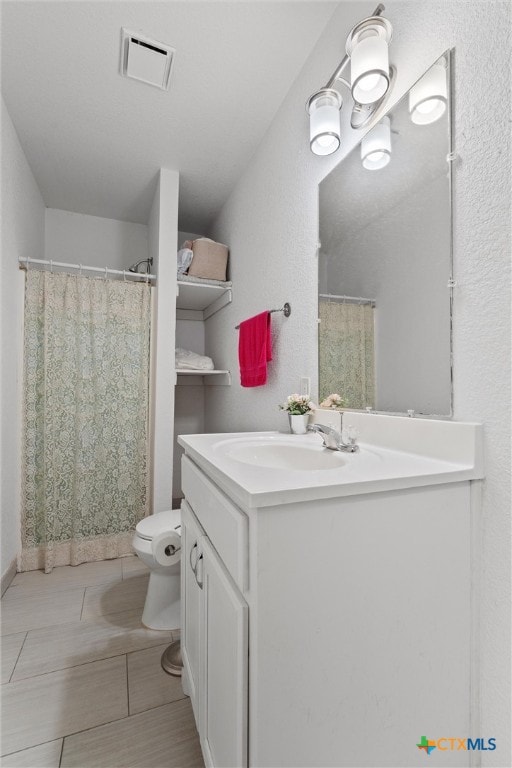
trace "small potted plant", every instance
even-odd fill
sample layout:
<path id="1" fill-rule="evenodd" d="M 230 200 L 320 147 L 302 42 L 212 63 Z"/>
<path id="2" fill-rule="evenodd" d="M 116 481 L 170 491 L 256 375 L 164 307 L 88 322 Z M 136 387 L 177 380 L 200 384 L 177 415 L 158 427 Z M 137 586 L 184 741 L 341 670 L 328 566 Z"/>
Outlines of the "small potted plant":
<path id="1" fill-rule="evenodd" d="M 297 394 L 291 394 L 283 404 L 280 404 L 279 408 L 286 411 L 288 414 L 290 429 L 293 434 L 305 434 L 307 430 L 307 426 L 310 413 L 315 410 L 315 404 L 310 400 L 308 396 L 304 396 Z"/>

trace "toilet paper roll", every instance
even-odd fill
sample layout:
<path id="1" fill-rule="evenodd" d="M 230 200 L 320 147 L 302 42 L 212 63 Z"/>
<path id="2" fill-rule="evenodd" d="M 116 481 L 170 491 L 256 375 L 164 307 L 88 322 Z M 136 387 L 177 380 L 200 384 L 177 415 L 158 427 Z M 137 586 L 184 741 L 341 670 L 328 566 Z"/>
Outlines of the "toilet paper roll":
<path id="1" fill-rule="evenodd" d="M 152 543 L 152 549 L 153 555 L 157 563 L 162 566 L 169 565 L 179 562 L 181 555 L 181 536 L 175 531 L 169 531 L 160 534 L 153 538 Z"/>

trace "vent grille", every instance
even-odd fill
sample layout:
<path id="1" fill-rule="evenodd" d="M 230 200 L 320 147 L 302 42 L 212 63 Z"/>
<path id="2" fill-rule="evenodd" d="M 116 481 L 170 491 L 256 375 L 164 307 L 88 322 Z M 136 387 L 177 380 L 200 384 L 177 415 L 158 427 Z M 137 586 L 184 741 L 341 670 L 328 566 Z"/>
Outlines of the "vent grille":
<path id="1" fill-rule="evenodd" d="M 143 82 L 165 91 L 169 88 L 175 49 L 170 46 L 135 32 L 122 28 L 121 33 L 121 52 L 120 71 L 123 76 Z"/>

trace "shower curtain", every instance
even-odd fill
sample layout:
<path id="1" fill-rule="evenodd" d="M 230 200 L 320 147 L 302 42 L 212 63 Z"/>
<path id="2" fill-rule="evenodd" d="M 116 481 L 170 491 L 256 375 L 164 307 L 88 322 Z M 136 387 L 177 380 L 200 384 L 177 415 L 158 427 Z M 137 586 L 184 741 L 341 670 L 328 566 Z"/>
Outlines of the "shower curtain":
<path id="1" fill-rule="evenodd" d="M 341 303 L 320 298 L 319 305 L 319 374 L 320 402 L 332 393 L 340 394 L 345 400 L 348 408 L 374 407 L 375 399 L 374 349 L 374 308 L 369 304 Z"/>
<path id="2" fill-rule="evenodd" d="M 46 572 L 57 566 L 118 557 L 132 552 L 130 544 L 135 524 L 148 513 L 148 423 L 150 291 L 149 285 L 60 273 L 27 271 L 25 294 L 24 390 L 22 478 L 22 551 L 19 565 L 21 570 L 44 568 Z"/>

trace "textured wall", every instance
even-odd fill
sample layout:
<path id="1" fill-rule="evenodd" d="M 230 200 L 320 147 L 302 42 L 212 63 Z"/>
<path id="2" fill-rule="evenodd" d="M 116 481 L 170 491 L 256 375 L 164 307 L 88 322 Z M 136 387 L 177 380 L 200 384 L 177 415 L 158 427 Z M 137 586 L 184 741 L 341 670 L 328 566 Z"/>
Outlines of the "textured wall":
<path id="1" fill-rule="evenodd" d="M 391 58 L 399 70 L 394 100 L 398 99 L 433 61 L 449 47 L 455 47 L 455 147 L 460 156 L 454 175 L 454 255 L 456 280 L 454 326 L 454 403 L 456 419 L 480 421 L 485 425 L 486 476 L 478 540 L 480 564 L 475 563 L 475 576 L 479 581 L 481 678 L 472 684 L 481 687 L 481 721 L 474 736 L 496 736 L 499 750 L 482 754 L 485 766 L 510 765 L 510 337 L 510 95 L 510 4 L 506 2 L 416 2 L 388 0 L 386 14 L 395 27 Z M 282 428 L 286 423 L 275 407 L 286 394 L 296 390 L 301 373 L 316 378 L 317 184 L 341 158 L 317 158 L 309 153 L 304 105 L 309 95 L 323 84 L 342 55 L 345 37 L 351 25 L 373 9 L 374 3 L 341 3 L 288 95 L 259 148 L 217 220 L 213 236 L 230 246 L 234 302 L 207 323 L 207 347 L 219 367 L 233 370 L 234 386 L 207 389 L 207 428 L 217 431 Z M 274 316 L 275 357 L 267 386 L 251 390 L 238 386 L 237 335 L 233 327 L 242 319 L 267 308 L 281 306 L 284 301 L 292 303 L 292 317 Z M 345 154 L 358 138 L 345 128 Z"/>
<path id="2" fill-rule="evenodd" d="M 42 198 L 26 159 L 5 105 L 2 99 L 2 253 L 1 266 L 2 300 L 1 320 L 2 326 L 1 368 L 2 372 L 1 489 L 1 569 L 2 576 L 18 553 L 20 537 L 20 520 L 19 516 L 20 488 L 21 372 L 22 347 L 23 276 L 18 267 L 18 257 L 43 258 L 45 210 Z"/>
<path id="3" fill-rule="evenodd" d="M 148 258 L 147 225 L 93 216 L 56 209 L 46 209 L 45 241 L 45 258 L 63 262 L 80 263 L 90 266 L 102 267 L 107 266 L 116 269 L 125 269 L 140 260 Z"/>

